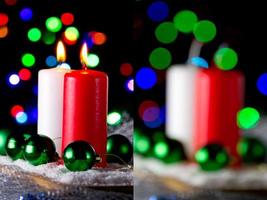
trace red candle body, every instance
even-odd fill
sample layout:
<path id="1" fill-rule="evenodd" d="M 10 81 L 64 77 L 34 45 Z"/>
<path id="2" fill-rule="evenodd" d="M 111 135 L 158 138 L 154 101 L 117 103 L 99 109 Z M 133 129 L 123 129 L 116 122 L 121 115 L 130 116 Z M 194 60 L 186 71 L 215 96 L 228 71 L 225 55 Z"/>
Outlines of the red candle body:
<path id="1" fill-rule="evenodd" d="M 64 81 L 63 115 L 62 140 L 62 153 L 67 145 L 75 141 L 80 140 L 86 141 L 92 145 L 102 160 L 97 166 L 102 167 L 106 167 L 106 154 L 107 132 L 107 123 L 108 95 L 108 78 L 105 73 L 92 70 L 77 70 L 65 74 Z"/>
<path id="2" fill-rule="evenodd" d="M 223 71 L 213 67 L 211 69 L 200 69 L 196 76 L 196 109 L 195 122 L 194 147 L 195 151 L 209 143 L 218 143 L 223 145 L 234 158 L 236 158 L 236 162 L 239 162 L 239 160 L 236 148 L 240 135 L 240 130 L 237 125 L 237 112 L 243 107 L 244 91 L 244 78 L 242 73 L 235 71 Z"/>

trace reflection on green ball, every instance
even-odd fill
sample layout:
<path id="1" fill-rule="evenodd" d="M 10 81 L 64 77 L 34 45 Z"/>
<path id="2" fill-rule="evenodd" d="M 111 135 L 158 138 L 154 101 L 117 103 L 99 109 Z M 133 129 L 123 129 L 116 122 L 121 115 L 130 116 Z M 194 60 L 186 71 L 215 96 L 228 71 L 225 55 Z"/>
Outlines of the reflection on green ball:
<path id="1" fill-rule="evenodd" d="M 6 151 L 5 147 L 9 134 L 10 136 L 10 131 L 6 129 L 1 129 L 0 132 L 0 155 L 6 155 Z"/>
<path id="2" fill-rule="evenodd" d="M 221 169 L 226 166 L 228 165 L 230 158 L 229 160 L 229 156 L 227 152 L 223 147 L 222 145 L 216 144 L 209 144 L 197 151 L 197 152 L 195 155 L 195 159 L 202 169 L 206 171 L 215 171 Z"/>
<path id="3" fill-rule="evenodd" d="M 24 138 L 22 134 L 10 134 L 8 138 L 7 139 L 5 146 L 6 152 L 9 157 L 13 160 L 22 159 L 23 157 L 23 150 L 25 143 L 25 142 Z"/>
<path id="4" fill-rule="evenodd" d="M 64 163 L 67 169 L 68 169 L 71 171 L 85 171 L 91 168 L 95 164 L 96 158 L 96 153 L 94 149 L 91 145 L 84 141 L 77 141 L 70 144 L 65 148 L 63 156 Z"/>

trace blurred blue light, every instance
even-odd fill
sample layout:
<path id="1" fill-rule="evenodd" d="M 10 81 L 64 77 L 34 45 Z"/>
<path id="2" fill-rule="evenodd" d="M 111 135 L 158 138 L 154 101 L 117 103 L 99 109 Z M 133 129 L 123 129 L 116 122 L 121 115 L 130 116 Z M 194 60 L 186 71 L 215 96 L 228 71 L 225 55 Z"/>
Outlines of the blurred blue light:
<path id="1" fill-rule="evenodd" d="M 204 59 L 200 57 L 194 57 L 190 60 L 190 64 L 194 65 L 198 67 L 208 68 L 209 66 L 208 62 Z"/>
<path id="2" fill-rule="evenodd" d="M 26 123 L 28 118 L 27 114 L 24 112 L 19 112 L 18 114 L 17 112 L 16 119 L 17 123 L 22 124 Z"/>
<path id="3" fill-rule="evenodd" d="M 262 76 L 261 74 L 257 81 L 257 87 L 260 92 L 264 95 L 267 95 L 267 73 L 263 73 Z"/>
<path id="4" fill-rule="evenodd" d="M 23 8 L 20 12 L 20 18 L 24 21 L 30 21 L 32 19 L 33 13 L 31 8 L 25 7 L 27 8 Z"/>
<path id="5" fill-rule="evenodd" d="M 156 128 L 160 127 L 163 123 L 162 119 L 160 117 L 158 118 L 157 119 L 153 121 L 149 121 L 148 123 L 148 121 L 144 121 L 144 124 L 149 128 Z"/>
<path id="6" fill-rule="evenodd" d="M 37 114 L 38 110 L 37 112 L 37 107 L 29 107 L 31 108 L 27 109 L 28 117 L 28 123 L 32 124 L 36 124 L 37 120 L 38 112 Z"/>
<path id="7" fill-rule="evenodd" d="M 32 90 L 35 96 L 36 95 L 37 97 L 38 93 L 38 85 L 34 85 L 32 89 Z"/>
<path id="8" fill-rule="evenodd" d="M 157 77 L 156 72 L 152 69 L 148 67 L 143 67 L 137 71 L 136 75 L 136 79 L 135 79 L 137 86 L 138 86 L 142 89 L 146 90 L 152 88 L 157 82 Z"/>
<path id="9" fill-rule="evenodd" d="M 46 65 L 50 67 L 54 67 L 57 63 L 57 60 L 55 56 L 50 55 L 50 56 L 47 57 L 45 63 L 46 61 Z"/>
<path id="10" fill-rule="evenodd" d="M 167 3 L 161 1 L 158 1 L 151 3 L 147 11 L 147 14 L 152 21 L 158 22 L 162 21 L 168 17 L 169 13 L 169 7 Z"/>

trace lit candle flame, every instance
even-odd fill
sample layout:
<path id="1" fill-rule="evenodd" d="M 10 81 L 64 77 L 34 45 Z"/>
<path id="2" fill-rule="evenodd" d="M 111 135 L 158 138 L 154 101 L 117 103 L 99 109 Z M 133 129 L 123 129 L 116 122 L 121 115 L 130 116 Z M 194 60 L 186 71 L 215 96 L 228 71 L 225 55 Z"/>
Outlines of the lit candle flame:
<path id="1" fill-rule="evenodd" d="M 83 68 L 83 69 L 87 69 L 88 63 L 88 48 L 86 43 L 84 43 L 81 49 L 80 54 L 80 58 Z"/>
<path id="2" fill-rule="evenodd" d="M 57 45 L 57 61 L 60 63 L 62 63 L 66 61 L 66 51 L 63 43 L 61 42 L 63 41 L 59 41 Z"/>

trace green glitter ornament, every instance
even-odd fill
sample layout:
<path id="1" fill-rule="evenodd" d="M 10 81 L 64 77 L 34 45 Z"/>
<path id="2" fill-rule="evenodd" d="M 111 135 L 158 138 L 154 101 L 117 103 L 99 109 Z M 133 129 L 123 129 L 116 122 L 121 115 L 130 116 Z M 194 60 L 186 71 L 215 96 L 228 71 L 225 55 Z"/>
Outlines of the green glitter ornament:
<path id="1" fill-rule="evenodd" d="M 0 155 L 6 155 L 6 151 L 5 146 L 8 138 L 10 134 L 10 131 L 7 129 L 1 129 L 0 132 Z"/>
<path id="2" fill-rule="evenodd" d="M 237 150 L 242 159 L 244 163 L 250 164 L 255 163 L 261 163 L 265 161 L 266 155 L 266 146 L 258 139 L 253 137 L 249 137 L 245 136 L 247 137 L 243 137 L 239 142 L 237 146 Z"/>
<path id="3" fill-rule="evenodd" d="M 124 162 L 129 163 L 127 162 L 131 161 L 133 153 L 133 148 L 131 142 L 124 136 L 119 134 L 116 134 L 108 136 L 107 141 L 107 154 L 111 154 L 112 155 L 107 155 L 107 162 L 110 163 L 122 163 L 121 158 Z"/>
<path id="4" fill-rule="evenodd" d="M 221 169 L 226 166 L 228 165 L 230 158 L 229 160 L 229 156 L 227 152 L 223 147 L 222 145 L 216 144 L 209 144 L 203 147 L 200 150 L 199 149 L 195 155 L 195 159 L 200 166 L 202 170 L 209 171 L 215 171 Z"/>
<path id="5" fill-rule="evenodd" d="M 93 147 L 88 143 L 84 141 L 75 141 L 67 146 L 64 151 L 63 157 L 64 163 L 67 169 L 71 171 L 85 171 L 91 168 L 96 162 L 100 161 L 100 158 L 96 153 Z"/>
<path id="6" fill-rule="evenodd" d="M 38 166 L 36 165 L 46 164 L 46 163 L 54 161 L 54 159 L 56 154 L 55 149 L 55 145 L 52 140 L 48 137 L 41 135 L 33 135 L 35 136 L 31 136 L 26 142 L 25 147 L 23 151 L 24 158 L 33 165 Z"/>

